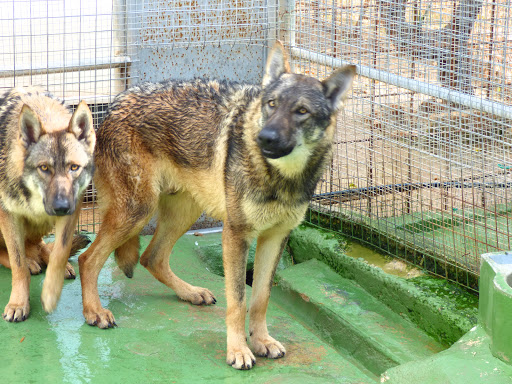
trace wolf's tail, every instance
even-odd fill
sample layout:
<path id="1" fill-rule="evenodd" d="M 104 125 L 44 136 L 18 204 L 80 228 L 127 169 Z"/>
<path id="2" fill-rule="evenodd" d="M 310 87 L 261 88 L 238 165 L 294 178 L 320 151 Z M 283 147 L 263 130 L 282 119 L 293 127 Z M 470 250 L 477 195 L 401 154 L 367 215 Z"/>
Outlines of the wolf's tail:
<path id="1" fill-rule="evenodd" d="M 86 235 L 80 234 L 76 234 L 73 238 L 69 257 L 73 256 L 79 251 L 84 248 L 91 243 L 91 241 Z M 51 242 L 45 245 L 48 249 L 48 250 L 50 254 L 53 249 L 54 242 Z"/>
<path id="2" fill-rule="evenodd" d="M 137 264 L 139 260 L 139 253 L 140 245 L 139 236 L 138 234 L 128 240 L 123 244 L 116 249 L 114 253 L 116 262 L 118 266 L 124 273 L 128 278 L 133 278 L 134 269 Z"/>
<path id="3" fill-rule="evenodd" d="M 82 234 L 78 234 L 73 237 L 72 244 L 70 252 L 70 256 L 74 256 L 77 252 L 89 245 L 91 241 L 88 236 Z"/>

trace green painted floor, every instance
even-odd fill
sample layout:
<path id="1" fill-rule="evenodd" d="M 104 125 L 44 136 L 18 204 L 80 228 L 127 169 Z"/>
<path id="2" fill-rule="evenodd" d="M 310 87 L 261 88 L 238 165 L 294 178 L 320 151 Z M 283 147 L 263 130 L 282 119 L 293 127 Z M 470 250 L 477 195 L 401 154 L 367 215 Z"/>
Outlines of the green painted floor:
<path id="1" fill-rule="evenodd" d="M 99 287 L 102 304 L 113 311 L 118 325 L 116 329 L 102 330 L 85 324 L 82 314 L 80 280 L 66 281 L 57 311 L 49 315 L 43 312 L 39 299 L 45 274 L 31 277 L 31 313 L 27 321 L 16 324 L 0 321 L 0 341 L 3 352 L 0 362 L 0 376 L 3 383 L 246 383 L 371 383 L 379 381 L 377 376 L 321 339 L 272 301 L 269 307 L 268 322 L 270 333 L 287 347 L 287 355 L 281 360 L 258 359 L 255 368 L 250 371 L 237 371 L 225 364 L 225 298 L 222 278 L 209 272 L 196 256 L 198 248 L 219 242 L 220 234 L 196 237 L 188 235 L 179 240 L 171 260 L 171 266 L 178 275 L 193 284 L 207 287 L 217 295 L 217 306 L 198 307 L 178 300 L 174 293 L 151 277 L 143 267 L 138 266 L 132 279 L 127 279 L 110 258 L 100 275 Z M 3 309 L 10 295 L 11 274 L 8 269 L 0 267 L 0 305 Z M 146 247 L 149 237 L 142 237 L 142 246 Z M 71 261 L 77 271 L 78 267 L 75 256 Z"/>

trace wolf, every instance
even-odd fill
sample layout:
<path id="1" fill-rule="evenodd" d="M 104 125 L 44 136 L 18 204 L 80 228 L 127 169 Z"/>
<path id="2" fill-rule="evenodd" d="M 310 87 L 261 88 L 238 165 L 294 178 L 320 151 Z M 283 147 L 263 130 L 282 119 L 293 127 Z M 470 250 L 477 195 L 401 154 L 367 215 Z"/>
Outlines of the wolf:
<path id="1" fill-rule="evenodd" d="M 149 245 L 140 257 L 140 263 L 158 280 L 172 289 L 180 299 L 199 305 L 215 304 L 216 299 L 208 289 L 191 285 L 174 274 L 169 265 L 169 257 L 174 244 L 204 212 L 224 222 L 222 241 L 227 303 L 227 363 L 237 369 L 250 369 L 256 363 L 254 354 L 271 358 L 283 357 L 286 351 L 283 345 L 268 334 L 266 322 L 266 313 L 274 272 L 290 231 L 302 221 L 316 185 L 330 157 L 337 113 L 355 75 L 355 66 L 347 66 L 337 70 L 324 81 L 292 73 L 282 44 L 277 42 L 269 54 L 261 86 L 214 80 L 170 81 L 136 85 L 116 97 L 97 132 L 95 185 L 98 193 L 102 221 L 94 243 L 78 258 L 83 300 L 83 314 L 88 324 L 107 329 L 116 325 L 113 313 L 101 306 L 97 285 L 99 271 L 113 250 L 117 264 L 127 277 L 132 277 L 134 268 L 139 260 L 139 233 L 153 215 L 158 214 L 157 227 Z M 246 262 L 249 246 L 257 238 L 252 295 L 249 308 L 251 352 L 245 334 L 246 302 L 245 288 Z"/>
<path id="2" fill-rule="evenodd" d="M 40 273 L 42 267 L 47 266 L 41 297 L 43 308 L 47 311 L 54 309 L 60 296 L 64 278 L 75 278 L 75 273 L 68 261 L 69 255 L 88 244 L 88 238 L 73 236 L 81 205 L 82 195 L 92 178 L 95 135 L 91 111 L 83 100 L 73 114 L 59 101 L 42 89 L 30 87 L 9 89 L 0 98 L 0 263 L 12 269 L 12 288 L 9 301 L 3 312 L 3 318 L 10 322 L 24 321 L 30 312 L 29 295 L 30 273 Z M 55 242 L 46 245 L 42 238 L 50 233 L 55 226 Z"/>

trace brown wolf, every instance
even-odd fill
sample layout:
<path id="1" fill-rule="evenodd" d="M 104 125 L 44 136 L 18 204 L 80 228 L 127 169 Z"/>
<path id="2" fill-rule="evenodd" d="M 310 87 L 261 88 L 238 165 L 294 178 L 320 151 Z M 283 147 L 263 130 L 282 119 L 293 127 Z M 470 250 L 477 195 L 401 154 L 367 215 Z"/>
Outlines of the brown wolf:
<path id="1" fill-rule="evenodd" d="M 64 277 L 74 278 L 75 274 L 71 265 L 67 262 L 69 255 L 87 244 L 87 238 L 73 236 L 81 204 L 82 194 L 92 178 L 95 137 L 91 113 L 85 101 L 80 103 L 73 115 L 58 101 L 42 90 L 35 88 L 13 88 L 0 97 L 0 263 L 12 269 L 12 289 L 10 299 L 3 313 L 4 320 L 17 322 L 25 320 L 29 314 L 29 293 L 30 273 L 39 273 L 42 266 L 48 265 L 41 298 L 45 311 L 54 310 L 60 295 Z M 55 225 L 56 239 L 54 243 L 45 244 L 42 238 L 50 232 Z"/>
<path id="2" fill-rule="evenodd" d="M 216 299 L 208 289 L 192 286 L 176 276 L 169 267 L 169 256 L 175 243 L 204 211 L 224 221 L 223 252 L 227 302 L 227 363 L 238 369 L 251 369 L 256 359 L 248 346 L 245 333 L 246 300 L 245 293 L 246 259 L 250 242 L 257 237 L 257 246 L 252 295 L 249 312 L 252 349 L 256 355 L 278 358 L 285 354 L 285 348 L 267 333 L 266 313 L 273 276 L 289 232 L 302 221 L 312 194 L 330 156 L 337 113 L 355 74 L 355 66 L 340 68 L 323 82 L 310 77 L 290 73 L 283 46 L 277 43 L 270 54 L 261 87 L 220 81 L 195 80 L 191 82 L 171 81 L 156 84 L 144 83 L 117 96 L 97 133 L 98 142 L 95 151 L 96 172 L 94 178 L 100 201 L 102 222 L 95 241 L 79 258 L 84 314 L 88 324 L 106 328 L 116 325 L 112 312 L 101 307 L 96 278 L 112 250 L 120 267 L 129 278 L 139 258 L 139 232 L 153 215 L 158 213 L 158 225 L 151 242 L 139 260 L 160 282 L 174 290 L 179 298 L 194 304 L 214 304 Z"/>

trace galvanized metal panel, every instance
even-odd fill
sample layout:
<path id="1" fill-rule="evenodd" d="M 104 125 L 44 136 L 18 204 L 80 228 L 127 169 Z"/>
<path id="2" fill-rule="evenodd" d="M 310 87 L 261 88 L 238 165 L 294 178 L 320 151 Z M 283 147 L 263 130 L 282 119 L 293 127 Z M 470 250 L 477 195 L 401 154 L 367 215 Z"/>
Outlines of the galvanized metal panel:
<path id="1" fill-rule="evenodd" d="M 132 66 L 132 78 L 136 77 L 138 81 L 158 81 L 170 78 L 188 79 L 198 77 L 220 78 L 243 82 L 260 83 L 263 66 L 263 59 L 266 48 L 261 46 L 223 46 L 217 47 L 206 45 L 187 48 L 142 48 L 138 54 L 139 61 Z"/>
<path id="2" fill-rule="evenodd" d="M 196 77 L 225 78 L 231 80 L 255 83 L 260 81 L 270 34 L 274 34 L 276 27 L 276 13 L 275 6 L 269 7 L 266 1 L 261 0 L 243 1 L 233 0 L 167 1 L 151 0 L 147 1 L 135 0 L 128 3 L 128 36 L 130 56 L 136 58 L 131 69 L 131 75 L 135 82 L 142 81 L 157 81 L 169 78 L 191 78 Z"/>

